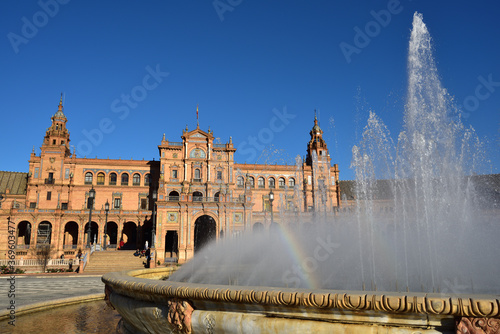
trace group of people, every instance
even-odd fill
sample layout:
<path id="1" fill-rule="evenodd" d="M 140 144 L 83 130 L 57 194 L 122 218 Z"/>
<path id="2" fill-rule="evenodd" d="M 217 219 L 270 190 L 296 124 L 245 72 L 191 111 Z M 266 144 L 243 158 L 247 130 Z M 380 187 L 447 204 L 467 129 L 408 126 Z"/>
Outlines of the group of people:
<path id="1" fill-rule="evenodd" d="M 148 247 L 148 242 L 146 241 L 144 250 L 137 249 L 135 253 L 132 255 L 142 257 L 144 256 L 146 259 L 145 267 L 148 268 L 150 268 L 151 256 L 151 250 L 149 246 Z"/>

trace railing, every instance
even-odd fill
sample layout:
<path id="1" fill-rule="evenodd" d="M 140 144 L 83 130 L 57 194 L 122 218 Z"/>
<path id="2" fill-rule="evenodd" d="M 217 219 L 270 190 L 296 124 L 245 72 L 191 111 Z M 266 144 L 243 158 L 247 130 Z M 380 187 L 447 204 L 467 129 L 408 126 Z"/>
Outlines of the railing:
<path id="1" fill-rule="evenodd" d="M 220 197 L 211 197 L 193 196 L 192 199 L 193 202 L 209 202 L 207 203 L 214 202 L 221 202 Z M 232 203 L 242 203 L 244 202 L 244 198 L 237 198 L 233 197 L 232 199 L 228 199 L 225 201 Z M 166 200 L 170 202 L 179 202 L 181 197 L 177 196 L 168 196 L 167 195 Z"/>
<path id="2" fill-rule="evenodd" d="M 194 177 L 193 182 L 202 182 L 202 179 L 200 178 L 195 178 Z"/>
<path id="3" fill-rule="evenodd" d="M 45 184 L 54 184 L 54 180 L 56 179 L 53 178 L 46 178 L 45 180 Z"/>
<path id="4" fill-rule="evenodd" d="M 173 146 L 181 146 L 184 144 L 181 142 L 168 142 L 168 145 Z"/>
<path id="5" fill-rule="evenodd" d="M 214 146 L 212 147 L 217 148 L 225 148 L 226 146 L 226 144 L 213 143 L 215 144 L 213 144 Z"/>
<path id="6" fill-rule="evenodd" d="M 14 260 L 0 260 L 0 266 L 7 265 L 11 265 L 13 261 L 14 261 L 14 267 L 27 266 L 42 266 L 43 264 L 43 260 L 35 259 L 29 259 L 19 260 Z M 79 259 L 49 259 L 47 263 L 47 266 L 69 266 L 71 260 L 73 265 L 78 266 L 79 264 Z"/>
<path id="7" fill-rule="evenodd" d="M 82 271 L 84 271 L 87 263 L 88 262 L 89 252 L 86 252 L 84 256 L 83 255 L 83 260 L 81 260 L 83 264 L 82 267 Z"/>
<path id="8" fill-rule="evenodd" d="M 91 248 L 91 254 L 95 251 L 101 251 L 102 249 L 100 244 L 92 244 L 90 250 Z"/>
<path id="9" fill-rule="evenodd" d="M 28 248 L 30 248 L 30 244 L 26 244 L 24 245 L 16 245 L 16 250 L 30 249 Z"/>
<path id="10" fill-rule="evenodd" d="M 63 245 L 63 249 L 76 249 L 77 247 L 76 243 L 75 245 Z"/>

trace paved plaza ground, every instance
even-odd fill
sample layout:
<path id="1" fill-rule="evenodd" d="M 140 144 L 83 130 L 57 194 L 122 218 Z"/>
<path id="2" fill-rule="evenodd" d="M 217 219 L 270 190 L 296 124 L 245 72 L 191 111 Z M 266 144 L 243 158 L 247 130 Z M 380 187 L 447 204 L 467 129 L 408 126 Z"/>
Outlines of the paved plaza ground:
<path id="1" fill-rule="evenodd" d="M 44 275 L 23 275 L 15 276 L 15 299 L 16 307 L 53 300 L 102 293 L 104 293 L 104 284 L 101 280 L 101 275 L 78 275 L 74 274 L 68 275 L 54 275 L 46 274 Z M 0 304 L 2 308 L 7 307 L 11 299 L 8 295 L 10 287 L 9 275 L 2 275 L 0 278 Z"/>

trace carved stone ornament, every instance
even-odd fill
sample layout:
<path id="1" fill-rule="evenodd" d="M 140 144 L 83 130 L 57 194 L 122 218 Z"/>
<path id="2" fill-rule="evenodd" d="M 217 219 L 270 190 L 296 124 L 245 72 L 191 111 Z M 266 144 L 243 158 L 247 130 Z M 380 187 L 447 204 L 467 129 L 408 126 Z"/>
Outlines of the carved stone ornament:
<path id="1" fill-rule="evenodd" d="M 191 333 L 191 319 L 193 308 L 190 303 L 184 300 L 174 299 L 168 301 L 168 314 L 167 319 L 170 324 L 174 325 L 178 332 L 179 333 Z"/>
<path id="2" fill-rule="evenodd" d="M 457 333 L 482 334 L 500 334 L 500 319 L 488 318 L 459 317 L 456 321 L 457 324 L 456 329 Z"/>

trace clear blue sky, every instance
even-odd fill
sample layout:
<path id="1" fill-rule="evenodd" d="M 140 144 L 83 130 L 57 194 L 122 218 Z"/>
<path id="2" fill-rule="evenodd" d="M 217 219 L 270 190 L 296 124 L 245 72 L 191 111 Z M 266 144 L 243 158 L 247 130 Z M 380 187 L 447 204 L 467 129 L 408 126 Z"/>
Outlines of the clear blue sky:
<path id="1" fill-rule="evenodd" d="M 334 163 L 339 163 L 341 179 L 353 179 L 353 171 L 349 169 L 352 147 L 359 139 L 370 109 L 375 111 L 388 126 L 394 138 L 401 129 L 403 108 L 406 92 L 406 59 L 413 12 L 421 12 L 433 38 L 437 65 L 444 85 L 459 103 L 469 102 L 465 123 L 472 126 L 487 143 L 492 168 L 483 172 L 498 172 L 500 136 L 500 26 L 498 1 L 447 1 L 401 0 L 398 5 L 396 1 L 281 1 L 219 0 L 215 9 L 213 1 L 73 1 L 64 0 L 20 1 L 8 0 L 0 3 L 0 74 L 0 106 L 2 117 L 0 170 L 27 172 L 29 156 L 34 145 L 38 154 L 50 118 L 56 111 L 61 91 L 65 94 L 65 111 L 73 145 L 87 157 L 134 159 L 158 159 L 157 147 L 164 132 L 169 140 L 178 141 L 186 125 L 191 129 L 196 126 L 196 105 L 199 104 L 200 127 L 206 131 L 210 125 L 215 137 L 226 143 L 231 135 L 235 146 L 240 148 L 236 156 L 237 162 L 293 163 L 295 155 L 304 155 L 316 108 Z M 369 41 L 356 39 L 357 29 L 370 32 Z M 340 45 L 357 47 L 357 52 L 346 57 Z M 100 137 L 95 134 L 101 122 L 108 122 L 105 133 Z M 481 79 L 493 81 L 489 91 L 479 87 L 482 83 Z M 94 145 L 84 135 L 85 131 L 94 135 Z M 285 109 L 288 116 L 276 119 L 276 111 L 282 116 Z M 156 80 L 147 74 L 157 71 Z M 131 96 L 128 102 L 121 96 Z"/>

